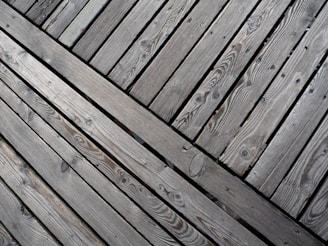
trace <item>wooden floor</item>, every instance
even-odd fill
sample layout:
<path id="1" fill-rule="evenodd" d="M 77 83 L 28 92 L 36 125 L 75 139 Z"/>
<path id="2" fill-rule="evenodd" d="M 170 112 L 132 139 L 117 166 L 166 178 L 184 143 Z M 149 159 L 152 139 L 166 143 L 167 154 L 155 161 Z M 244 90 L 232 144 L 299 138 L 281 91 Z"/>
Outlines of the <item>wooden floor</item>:
<path id="1" fill-rule="evenodd" d="M 116 0 L 0 0 L 0 245 L 207 245 L 298 245 L 303 246 L 328 245 L 328 2 L 323 0 Z"/>

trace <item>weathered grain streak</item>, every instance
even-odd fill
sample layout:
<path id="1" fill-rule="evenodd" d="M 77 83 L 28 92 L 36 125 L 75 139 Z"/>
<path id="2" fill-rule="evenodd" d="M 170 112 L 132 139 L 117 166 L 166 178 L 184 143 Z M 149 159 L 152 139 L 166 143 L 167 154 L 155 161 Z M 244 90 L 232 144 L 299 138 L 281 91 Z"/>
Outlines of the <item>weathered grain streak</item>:
<path id="1" fill-rule="evenodd" d="M 213 1 L 209 0 L 201 0 L 196 6 L 173 35 L 164 47 L 147 68 L 145 72 L 142 74 L 133 87 L 130 94 L 132 95 L 145 105 L 148 105 L 162 87 L 173 72 L 178 66 L 211 23 L 217 14 L 222 8 L 226 2 L 226 0 Z"/>
<path id="2" fill-rule="evenodd" d="M 16 240 L 12 237 L 8 231 L 0 221 L 0 246 L 19 246 L 19 245 Z"/>
<path id="3" fill-rule="evenodd" d="M 221 102 L 236 79 L 250 60 L 270 30 L 267 26 L 272 26 L 282 14 L 288 4 L 288 1 L 280 1 L 272 0 L 270 1 L 263 1 L 257 8 L 247 22 L 242 28 L 210 72 L 186 105 L 174 121 L 173 126 L 185 135 L 191 139 L 195 138 L 213 112 Z"/>
<path id="4" fill-rule="evenodd" d="M 40 1 L 36 1 L 35 3 L 29 10 L 26 14 L 26 16 L 36 24 L 39 25 L 41 25 L 61 1 L 62 0 L 38 0 Z"/>
<path id="5" fill-rule="evenodd" d="M 160 12 L 141 35 L 113 69 L 108 76 L 112 80 L 125 90 L 132 83 L 137 76 L 162 45 L 168 38 L 175 28 L 196 1 L 194 0 L 169 0 L 165 7 Z"/>
<path id="6" fill-rule="evenodd" d="M 22 13 L 24 13 L 34 4 L 35 0 L 4 0 L 4 2 L 6 2 L 15 8 Z"/>
<path id="7" fill-rule="evenodd" d="M 302 0 L 295 2 L 293 6 L 289 9 L 284 18 L 274 32 L 267 43 L 259 53 L 243 75 L 227 98 L 217 111 L 211 118 L 197 140 L 197 143 L 215 157 L 218 158 L 234 136 L 236 135 L 240 126 L 260 96 L 264 91 L 274 77 L 277 71 L 284 63 L 292 49 L 297 43 L 307 27 L 312 23 L 313 18 L 322 5 L 324 1 L 312 1 Z M 276 69 L 270 69 L 273 64 Z M 312 11 L 314 8 L 315 12 Z"/>

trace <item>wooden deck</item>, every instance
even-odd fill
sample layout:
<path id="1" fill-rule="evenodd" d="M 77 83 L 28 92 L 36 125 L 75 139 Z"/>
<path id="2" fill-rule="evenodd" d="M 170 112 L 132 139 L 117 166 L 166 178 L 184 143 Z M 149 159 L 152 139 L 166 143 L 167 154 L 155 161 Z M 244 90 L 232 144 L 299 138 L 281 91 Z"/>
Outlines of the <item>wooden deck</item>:
<path id="1" fill-rule="evenodd" d="M 327 245 L 328 236 L 328 4 L 326 0 L 109 0 L 0 0 L 0 245 L 191 245 L 297 245 L 304 246 Z"/>

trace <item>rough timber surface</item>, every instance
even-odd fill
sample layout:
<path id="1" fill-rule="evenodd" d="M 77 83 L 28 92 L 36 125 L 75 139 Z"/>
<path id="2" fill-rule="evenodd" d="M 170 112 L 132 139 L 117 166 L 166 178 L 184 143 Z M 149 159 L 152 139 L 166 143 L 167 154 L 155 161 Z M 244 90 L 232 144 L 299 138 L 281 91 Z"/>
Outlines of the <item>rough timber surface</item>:
<path id="1" fill-rule="evenodd" d="M 245 2 L 234 0 L 220 1 L 214 5 L 211 1 L 144 0 L 36 1 L 8 1 L 0 0 L 0 114 L 0 136 L 5 158 L 0 159 L 1 180 L 9 190 L 35 217 L 40 226 L 59 244 L 94 245 L 105 243 L 121 245 L 323 245 L 327 237 L 327 174 L 325 136 L 327 129 L 327 64 L 327 32 L 326 25 L 328 6 L 324 0 L 270 0 Z M 208 140 L 221 145 L 223 155 L 214 155 L 206 146 L 200 149 L 194 141 L 207 129 L 208 120 L 211 116 L 220 117 L 220 108 L 227 103 L 231 106 L 226 113 L 229 120 L 222 124 L 217 135 Z M 1 224 L 16 241 L 17 228 L 0 221 Z M 290 187 L 295 190 L 289 198 L 282 196 Z M 143 91 L 146 103 L 135 94 Z M 36 18 L 27 17 L 34 11 Z M 130 92 L 142 105 L 129 96 Z M 26 16 L 19 15 L 9 5 Z M 51 213 L 58 219 L 52 221 Z M 259 191 L 254 191 L 246 182 Z"/>

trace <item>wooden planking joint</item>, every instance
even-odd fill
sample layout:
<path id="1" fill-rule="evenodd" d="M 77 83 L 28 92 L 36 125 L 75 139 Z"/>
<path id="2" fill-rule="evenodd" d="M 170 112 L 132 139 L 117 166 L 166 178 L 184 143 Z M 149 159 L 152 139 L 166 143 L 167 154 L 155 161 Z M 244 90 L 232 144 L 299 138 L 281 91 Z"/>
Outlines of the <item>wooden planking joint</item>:
<path id="1" fill-rule="evenodd" d="M 9 232 L 0 221 L 0 245 L 3 246 L 19 246 L 18 242 L 15 240 Z"/>
<path id="2" fill-rule="evenodd" d="M 41 25 L 48 17 L 51 13 L 62 0 L 38 0 L 40 1 L 36 1 L 32 7 L 30 8 L 26 14 L 27 17 L 36 24 L 39 25 Z"/>

